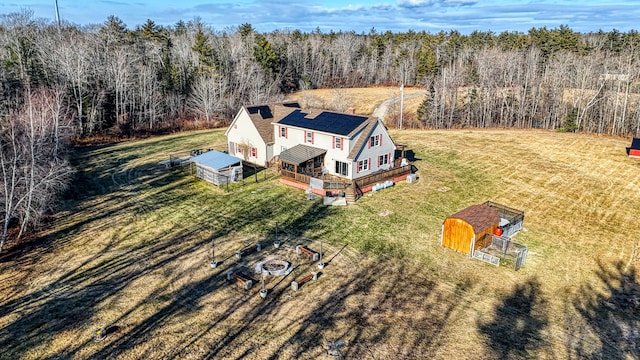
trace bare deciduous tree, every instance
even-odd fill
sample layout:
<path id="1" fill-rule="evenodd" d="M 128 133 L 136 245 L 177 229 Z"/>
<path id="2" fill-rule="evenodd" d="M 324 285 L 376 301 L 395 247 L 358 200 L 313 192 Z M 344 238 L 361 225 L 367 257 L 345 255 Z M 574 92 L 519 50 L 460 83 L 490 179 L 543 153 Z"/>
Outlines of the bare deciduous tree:
<path id="1" fill-rule="evenodd" d="M 61 128 L 66 128 L 60 124 L 60 107 L 56 94 L 45 90 L 38 90 L 33 92 L 29 91 L 24 107 L 19 111 L 12 113 L 0 125 L 0 167 L 1 175 L 0 200 L 2 204 L 3 222 L 0 238 L 0 252 L 6 243 L 10 224 L 15 220 L 19 221 L 18 239 L 29 226 L 37 225 L 42 215 L 51 207 L 54 195 L 66 189 L 72 169 L 62 157 L 57 136 L 61 136 Z"/>
<path id="2" fill-rule="evenodd" d="M 199 77 L 193 85 L 191 95 L 188 101 L 188 107 L 195 112 L 203 116 L 208 126 L 215 114 L 223 109 L 223 102 L 226 89 L 226 85 L 218 74 L 209 73 Z"/>

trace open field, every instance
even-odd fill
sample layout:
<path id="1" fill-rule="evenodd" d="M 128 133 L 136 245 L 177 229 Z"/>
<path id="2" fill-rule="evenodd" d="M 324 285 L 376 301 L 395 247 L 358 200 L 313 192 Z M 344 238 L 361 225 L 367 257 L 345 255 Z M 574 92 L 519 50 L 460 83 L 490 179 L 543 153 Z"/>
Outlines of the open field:
<path id="1" fill-rule="evenodd" d="M 365 88 L 350 88 L 328 89 L 315 89 L 303 91 L 299 91 L 288 95 L 287 100 L 292 100 L 299 101 L 303 107 L 313 107 L 317 108 L 330 109 L 339 104 L 346 108 L 351 107 L 355 109 L 356 114 L 371 115 L 377 106 L 378 106 L 385 100 L 400 96 L 400 89 L 397 87 L 369 87 Z M 404 93 L 407 95 L 424 91 L 424 88 L 414 87 L 405 87 Z"/>
<path id="2" fill-rule="evenodd" d="M 400 97 L 400 91 L 398 87 L 371 87 L 365 88 L 325 89 L 315 89 L 296 92 L 288 95 L 286 100 L 292 100 L 299 101 L 303 107 L 312 107 L 329 109 L 338 108 L 344 111 L 351 106 L 355 110 L 356 114 L 372 115 L 377 107 L 381 105 L 384 100 L 398 98 Z M 412 94 L 423 93 L 426 89 L 419 87 L 405 87 L 404 92 L 405 98 L 403 106 L 403 112 L 405 119 L 416 119 L 417 110 L 424 99 L 423 95 L 411 96 Z M 399 117 L 400 107 L 399 100 L 390 104 L 384 117 L 385 123 L 394 127 Z"/>
<path id="3" fill-rule="evenodd" d="M 187 169 L 169 171 L 156 163 L 195 148 L 224 148 L 223 130 L 180 134 L 109 146 L 81 149 L 74 160 L 78 173 L 60 214 L 51 219 L 38 238 L 9 246 L 0 256 L 0 358 L 157 359 L 245 358 L 266 359 L 328 359 L 325 340 L 338 340 L 346 343 L 341 349 L 347 359 L 437 359 L 582 358 L 631 359 L 640 358 L 640 229 L 635 211 L 640 208 L 640 162 L 626 157 L 627 140 L 589 135 L 518 130 L 390 131 L 397 144 L 407 144 L 415 153 L 419 179 L 415 184 L 400 183 L 346 207 L 323 207 L 320 202 L 306 200 L 302 191 L 281 186 L 271 170 L 257 183 L 250 179 L 228 192 L 192 178 Z M 460 209 L 489 199 L 525 211 L 524 229 L 515 238 L 530 247 L 527 263 L 518 273 L 507 267 L 492 267 L 439 246 L 442 220 Z M 227 270 L 246 269 L 267 256 L 289 259 L 296 268 L 285 278 L 267 278 L 268 298 L 261 300 L 258 286 L 246 291 L 224 279 Z M 327 264 L 319 279 L 292 293 L 288 283 L 315 268 L 292 249 L 299 242 L 317 250 L 322 240 Z M 234 254 L 260 241 L 266 249 L 237 260 Z M 276 221 L 285 244 L 278 250 L 271 247 Z M 107 339 L 94 343 L 91 334 L 97 327 L 107 327 Z M 219 267 L 210 269 L 212 238 Z"/>

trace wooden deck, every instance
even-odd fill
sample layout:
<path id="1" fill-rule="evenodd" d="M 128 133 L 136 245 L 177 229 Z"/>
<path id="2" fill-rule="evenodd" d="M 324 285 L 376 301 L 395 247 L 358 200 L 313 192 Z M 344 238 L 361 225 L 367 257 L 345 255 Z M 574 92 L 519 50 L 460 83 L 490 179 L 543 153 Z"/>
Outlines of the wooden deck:
<path id="1" fill-rule="evenodd" d="M 384 171 L 365 176 L 358 178 L 353 181 L 361 188 L 365 188 L 369 185 L 378 183 L 383 182 L 387 180 L 395 178 L 402 175 L 406 175 L 410 174 L 412 170 L 411 164 L 403 166 L 397 167 Z"/>
<path id="2" fill-rule="evenodd" d="M 319 175 L 313 177 L 323 181 L 324 186 L 322 187 L 325 189 L 343 189 L 351 185 L 350 180 L 331 175 Z M 280 171 L 281 176 L 294 180 L 297 182 L 305 184 L 310 184 L 311 176 L 303 174 L 293 172 L 282 169 Z"/>
<path id="3" fill-rule="evenodd" d="M 351 180 L 331 175 L 320 175 L 314 178 L 319 179 L 323 181 L 323 191 L 338 191 L 353 192 L 357 195 L 361 196 L 363 192 L 370 191 L 371 186 L 375 184 L 405 176 L 411 174 L 412 170 L 412 164 L 402 166 L 398 166 L 391 169 L 364 176 L 354 180 Z M 280 171 L 281 177 L 294 181 L 297 183 L 309 186 L 312 176 L 296 173 L 282 169 Z"/>

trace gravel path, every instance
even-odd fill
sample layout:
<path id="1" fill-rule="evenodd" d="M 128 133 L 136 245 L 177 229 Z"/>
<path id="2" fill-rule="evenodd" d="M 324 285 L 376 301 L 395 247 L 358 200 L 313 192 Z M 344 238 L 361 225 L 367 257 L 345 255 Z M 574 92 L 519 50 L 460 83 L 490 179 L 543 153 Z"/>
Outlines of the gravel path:
<path id="1" fill-rule="evenodd" d="M 384 119 L 389 107 L 393 104 L 400 101 L 400 97 L 395 97 L 382 102 L 374 111 L 371 117 L 377 118 Z M 418 92 L 403 96 L 405 100 L 418 96 L 426 95 L 426 91 L 422 92 Z"/>

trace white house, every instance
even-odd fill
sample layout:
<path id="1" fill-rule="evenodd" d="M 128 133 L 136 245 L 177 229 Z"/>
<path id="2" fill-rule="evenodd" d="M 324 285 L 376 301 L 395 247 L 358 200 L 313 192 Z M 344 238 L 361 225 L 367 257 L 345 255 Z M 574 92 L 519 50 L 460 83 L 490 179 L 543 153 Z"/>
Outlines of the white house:
<path id="1" fill-rule="evenodd" d="M 365 116 L 314 109 L 295 109 L 280 120 L 274 121 L 274 155 L 279 156 L 281 162 L 290 164 L 288 170 L 312 176 L 318 176 L 319 171 L 323 174 L 329 174 L 352 180 L 376 172 L 391 168 L 394 161 L 395 145 L 381 121 Z M 308 156 L 301 156 L 303 149 Z"/>
<path id="2" fill-rule="evenodd" d="M 355 179 L 393 167 L 396 146 L 380 120 L 365 116 L 317 109 L 301 109 L 297 102 L 243 107 L 237 114 L 226 133 L 228 141 L 228 152 L 249 162 L 262 166 L 275 158 L 280 160 L 283 171 L 317 177 L 322 174 L 328 174 L 351 180 Z"/>
<path id="3" fill-rule="evenodd" d="M 261 166 L 266 166 L 273 156 L 274 134 L 272 122 L 277 118 L 285 116 L 299 106 L 297 103 L 284 103 L 286 104 L 246 106 L 241 108 L 234 118 L 231 124 L 225 133 L 227 140 L 229 154 L 241 158 L 245 161 Z"/>

